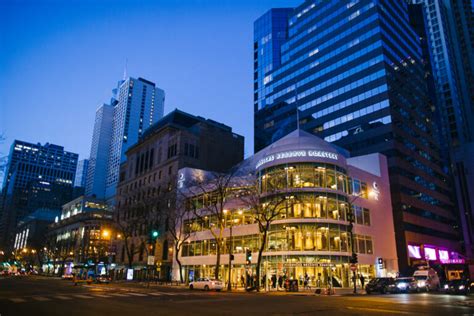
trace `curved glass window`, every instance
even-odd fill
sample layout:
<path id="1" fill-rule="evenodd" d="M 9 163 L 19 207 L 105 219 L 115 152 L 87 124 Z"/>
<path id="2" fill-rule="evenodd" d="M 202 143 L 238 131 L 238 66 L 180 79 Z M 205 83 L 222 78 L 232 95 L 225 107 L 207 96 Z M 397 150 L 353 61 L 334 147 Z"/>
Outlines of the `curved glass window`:
<path id="1" fill-rule="evenodd" d="M 324 188 L 343 191 L 347 193 L 347 187 L 348 189 L 346 172 L 344 169 L 334 165 L 321 163 L 300 163 L 296 164 L 281 165 L 263 170 L 260 174 L 260 178 L 263 192 L 270 192 L 273 190 L 292 188 Z"/>

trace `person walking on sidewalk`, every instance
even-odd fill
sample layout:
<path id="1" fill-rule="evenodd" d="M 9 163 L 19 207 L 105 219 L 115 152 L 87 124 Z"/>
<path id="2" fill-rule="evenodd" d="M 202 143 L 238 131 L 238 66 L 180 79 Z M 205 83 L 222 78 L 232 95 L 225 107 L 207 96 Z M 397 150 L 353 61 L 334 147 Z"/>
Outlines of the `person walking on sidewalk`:
<path id="1" fill-rule="evenodd" d="M 361 286 L 363 290 L 364 288 L 365 282 L 365 278 L 361 273 L 359 278 L 361 283 Z"/>
<path id="2" fill-rule="evenodd" d="M 280 275 L 279 274 L 278 281 L 278 288 L 281 289 L 283 288 L 283 277 Z"/>

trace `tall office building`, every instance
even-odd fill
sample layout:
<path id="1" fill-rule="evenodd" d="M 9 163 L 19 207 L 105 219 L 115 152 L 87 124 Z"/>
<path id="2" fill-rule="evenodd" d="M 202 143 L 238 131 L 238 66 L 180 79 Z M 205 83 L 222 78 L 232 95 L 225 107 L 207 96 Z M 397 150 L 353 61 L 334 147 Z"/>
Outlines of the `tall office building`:
<path id="1" fill-rule="evenodd" d="M 388 0 L 316 1 L 306 1 L 289 14 L 286 28 L 278 32 L 288 34 L 284 43 L 276 42 L 273 24 L 284 25 L 271 10 L 255 22 L 254 40 L 255 58 L 254 63 L 255 151 L 259 150 L 299 127 L 349 150 L 354 156 L 380 152 L 387 156 L 390 176 L 391 196 L 400 269 L 405 272 L 420 261 L 418 253 L 409 250 L 437 248 L 457 253 L 461 250 L 460 239 L 449 180 L 443 168 L 445 164 L 440 157 L 439 142 L 436 136 L 439 132 L 435 124 L 434 107 L 428 96 L 419 37 L 409 24 L 407 4 L 403 1 Z M 279 52 L 280 64 L 277 68 L 267 67 L 275 57 L 275 50 L 268 56 L 266 46 L 270 44 L 282 47 Z"/>
<path id="2" fill-rule="evenodd" d="M 114 108 L 114 114 L 112 128 L 112 136 L 109 151 L 106 179 L 105 199 L 110 200 L 115 194 L 117 183 L 118 183 L 120 164 L 126 160 L 125 153 L 129 147 L 135 144 L 146 129 L 163 117 L 165 95 L 163 90 L 156 87 L 154 83 L 142 78 L 129 78 L 119 83 L 115 97 L 117 102 Z"/>
<path id="3" fill-rule="evenodd" d="M 118 82 L 117 88 L 113 89 L 113 95 L 109 104 L 103 104 L 97 109 L 92 140 L 85 194 L 89 196 L 95 195 L 99 199 L 107 199 L 110 204 L 114 196 L 119 174 L 119 166 L 125 159 L 125 153 L 128 148 L 136 143 L 145 130 L 158 120 L 163 117 L 165 95 L 163 90 L 156 87 L 154 83 L 142 78 L 135 79 L 130 77 Z"/>
<path id="4" fill-rule="evenodd" d="M 112 127 L 114 111 L 114 105 L 106 104 L 104 103 L 97 108 L 96 112 L 92 139 L 87 176 L 85 191 L 86 196 L 95 196 L 101 199 L 105 198 L 105 183 L 110 146 L 112 134 Z"/>
<path id="5" fill-rule="evenodd" d="M 3 185 L 3 211 L 0 217 L 0 244 L 7 248 L 12 246 L 11 242 L 13 232 L 18 220 L 28 215 L 35 210 L 42 207 L 53 208 L 58 208 L 64 203 L 71 199 L 78 159 L 78 154 L 65 151 L 62 146 L 47 143 L 44 145 L 15 140 L 11 147 Z"/>
<path id="6" fill-rule="evenodd" d="M 77 167 L 75 178 L 74 186 L 77 187 L 81 187 L 85 188 L 87 179 L 87 172 L 89 163 L 89 159 L 83 159 L 78 162 Z"/>

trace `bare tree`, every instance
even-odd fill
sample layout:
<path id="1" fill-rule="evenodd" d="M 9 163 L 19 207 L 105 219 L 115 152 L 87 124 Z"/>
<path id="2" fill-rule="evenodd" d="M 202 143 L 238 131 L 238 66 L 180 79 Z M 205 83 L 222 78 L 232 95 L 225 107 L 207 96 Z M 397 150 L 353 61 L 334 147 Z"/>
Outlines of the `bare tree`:
<path id="1" fill-rule="evenodd" d="M 147 256 L 149 254 L 148 243 L 150 241 L 152 230 L 157 230 L 161 227 L 165 204 L 164 194 L 159 191 L 147 187 L 137 192 L 133 192 L 133 194 L 122 196 L 120 203 L 117 207 L 115 214 L 114 221 L 115 227 L 118 231 L 126 253 L 129 268 L 133 268 L 134 259 L 135 255 L 145 252 Z"/>
<path id="2" fill-rule="evenodd" d="M 179 257 L 179 254 L 185 242 L 191 237 L 192 233 L 191 229 L 185 227 L 185 223 L 188 219 L 192 218 L 193 213 L 190 209 L 186 207 L 185 202 L 185 197 L 178 195 L 178 192 L 172 191 L 174 193 L 171 197 L 170 201 L 174 206 L 174 208 L 168 211 L 167 218 L 168 230 L 169 234 L 173 240 L 174 254 L 175 259 L 178 264 L 179 270 L 180 282 L 183 283 L 184 279 L 182 272 L 182 264 Z"/>
<path id="3" fill-rule="evenodd" d="M 286 202 L 289 199 L 295 197 L 288 197 L 284 192 L 272 187 L 269 183 L 263 191 L 259 179 L 255 179 L 254 182 L 240 190 L 240 199 L 242 203 L 251 209 L 254 219 L 258 225 L 261 236 L 256 267 L 256 276 L 259 283 L 260 281 L 262 255 L 265 249 L 270 228 L 272 222 L 280 218 L 285 210 Z M 257 285 L 257 291 L 259 291 L 259 287 Z"/>
<path id="4" fill-rule="evenodd" d="M 227 202 L 234 190 L 233 180 L 237 167 L 226 173 L 221 173 L 213 172 L 209 178 L 194 180 L 188 188 L 188 193 L 191 197 L 190 209 L 191 209 L 195 218 L 202 223 L 207 223 L 207 228 L 216 241 L 216 263 L 214 273 L 215 280 L 219 278 L 221 254 L 224 246 L 224 230 L 226 227 L 226 218 L 227 212 L 226 208 Z"/>

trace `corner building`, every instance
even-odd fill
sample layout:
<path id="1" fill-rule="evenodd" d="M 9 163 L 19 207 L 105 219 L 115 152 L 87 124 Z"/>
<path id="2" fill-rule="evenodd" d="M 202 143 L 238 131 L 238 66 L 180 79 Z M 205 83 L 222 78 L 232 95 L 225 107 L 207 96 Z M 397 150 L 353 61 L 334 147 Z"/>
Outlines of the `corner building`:
<path id="1" fill-rule="evenodd" d="M 419 36 L 415 32 L 409 22 L 407 5 L 404 1 L 386 0 L 354 0 L 349 1 L 306 1 L 294 9 L 288 17 L 287 28 L 276 33 L 271 26 L 277 19 L 267 19 L 267 33 L 261 31 L 259 20 L 255 23 L 254 39 L 255 57 L 255 78 L 263 78 L 262 82 L 254 81 L 255 135 L 255 151 L 260 150 L 296 129 L 298 117 L 300 128 L 348 150 L 352 156 L 381 153 L 387 157 L 389 170 L 393 213 L 400 270 L 408 275 L 414 265 L 427 263 L 410 255 L 408 245 L 431 245 L 457 254 L 463 250 L 452 188 L 447 172 L 446 163 L 440 155 L 439 130 L 435 123 L 435 108 L 428 97 Z M 265 47 L 270 43 L 281 46 L 278 67 L 261 67 L 261 63 L 271 65 L 275 50 L 267 59 Z M 274 43 L 276 34 L 287 33 L 286 41 Z"/>
<path id="2" fill-rule="evenodd" d="M 278 218 L 272 222 L 262 260 L 262 275 L 290 278 L 301 282 L 306 274 L 310 278 L 309 286 L 326 286 L 330 277 L 334 278 L 333 287 L 349 287 L 351 274 L 349 262 L 353 247 L 358 256 L 358 273 L 369 279 L 378 276 L 395 276 L 398 269 L 386 157 L 380 154 L 373 154 L 349 158 L 347 152 L 307 132 L 297 130 L 255 154 L 240 165 L 235 181 L 241 185 L 252 185 L 257 178 L 262 194 L 285 195 L 286 201 L 281 207 Z M 227 201 L 225 206 L 229 215 L 228 223 L 233 223 L 231 239 L 229 224 L 224 232 L 225 239 L 221 259 L 224 268 L 220 270 L 222 280 L 227 282 L 229 257 L 228 253 L 230 245 L 235 258 L 233 262 L 232 283 L 241 285 L 241 278 L 254 273 L 261 239 L 261 234 L 248 205 L 242 205 L 242 199 L 234 198 Z M 200 277 L 212 277 L 216 258 L 216 244 L 208 228 L 213 226 L 213 216 L 208 221 L 201 222 L 192 218 L 185 222 L 184 228 L 194 232 L 183 247 L 180 259 L 184 267 L 184 274 L 187 282 Z M 347 216 L 350 203 L 355 213 L 354 234 L 354 245 L 351 245 L 349 222 Z M 193 177 L 202 177 L 202 170 L 185 168 L 179 171 L 192 184 Z M 252 265 L 246 265 L 245 249 L 252 250 Z M 175 262 L 174 277 L 178 280 L 179 274 Z M 270 186 L 277 189 L 270 191 L 266 189 Z M 384 264 L 377 264 L 380 258 Z M 201 197 L 191 197 L 195 200 Z"/>

